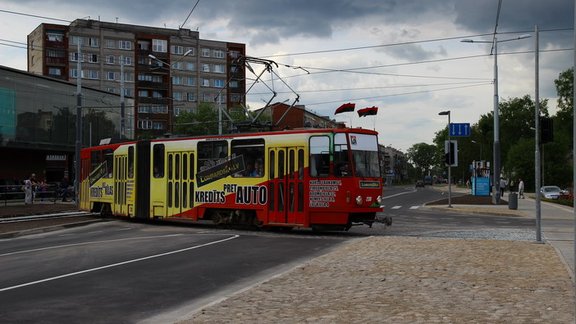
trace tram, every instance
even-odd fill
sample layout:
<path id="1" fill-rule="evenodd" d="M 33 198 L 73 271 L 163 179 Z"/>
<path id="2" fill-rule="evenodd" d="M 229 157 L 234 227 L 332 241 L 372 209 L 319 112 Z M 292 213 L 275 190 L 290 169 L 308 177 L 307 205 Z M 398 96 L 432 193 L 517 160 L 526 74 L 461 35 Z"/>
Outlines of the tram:
<path id="1" fill-rule="evenodd" d="M 309 129 L 182 138 L 169 138 L 126 142 L 89 147 L 81 151 L 80 209 L 110 215 L 144 220 L 161 219 L 184 219 L 194 222 L 210 221 L 216 224 L 239 224 L 263 227 L 308 228 L 323 230 L 348 230 L 354 225 L 370 225 L 377 220 L 376 213 L 381 212 L 382 180 L 379 163 L 377 132 L 359 128 L 336 128 L 332 129 Z"/>

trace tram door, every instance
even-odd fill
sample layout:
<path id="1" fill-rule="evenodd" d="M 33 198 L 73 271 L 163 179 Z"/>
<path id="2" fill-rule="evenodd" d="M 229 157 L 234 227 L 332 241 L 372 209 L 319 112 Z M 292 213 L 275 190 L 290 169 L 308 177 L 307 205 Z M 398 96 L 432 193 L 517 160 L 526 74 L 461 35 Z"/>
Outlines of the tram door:
<path id="1" fill-rule="evenodd" d="M 167 194 L 166 201 L 167 211 L 166 215 L 169 217 L 177 217 L 182 216 L 182 213 L 193 207 L 194 187 L 194 152 L 168 152 L 167 157 Z"/>
<path id="2" fill-rule="evenodd" d="M 268 173 L 270 178 L 269 185 L 269 222 L 300 225 L 304 225 L 304 183 L 303 179 L 304 151 L 304 147 L 283 147 L 281 148 L 270 148 L 268 151 L 269 167 L 270 169 Z"/>
<path id="3" fill-rule="evenodd" d="M 114 213 L 122 215 L 128 215 L 127 194 L 128 165 L 128 155 L 116 155 L 114 158 L 113 179 L 114 179 Z"/>

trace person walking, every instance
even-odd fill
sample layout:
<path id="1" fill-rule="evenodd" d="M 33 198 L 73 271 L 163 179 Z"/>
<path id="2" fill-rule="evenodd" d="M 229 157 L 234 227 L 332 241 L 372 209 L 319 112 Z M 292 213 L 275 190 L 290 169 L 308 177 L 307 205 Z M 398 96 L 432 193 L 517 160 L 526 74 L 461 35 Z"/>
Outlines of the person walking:
<path id="1" fill-rule="evenodd" d="M 35 202 L 34 201 L 36 182 L 35 174 L 33 172 L 30 177 L 28 179 L 24 180 L 25 203 L 26 204 L 32 204 Z"/>
<path id="2" fill-rule="evenodd" d="M 500 185 L 499 183 L 500 189 L 500 197 L 504 197 L 505 190 L 507 185 L 507 183 L 506 179 L 502 178 L 500 180 Z"/>
<path id="3" fill-rule="evenodd" d="M 519 198 L 525 199 L 524 198 L 524 183 L 522 179 L 519 179 L 518 186 L 518 194 Z"/>

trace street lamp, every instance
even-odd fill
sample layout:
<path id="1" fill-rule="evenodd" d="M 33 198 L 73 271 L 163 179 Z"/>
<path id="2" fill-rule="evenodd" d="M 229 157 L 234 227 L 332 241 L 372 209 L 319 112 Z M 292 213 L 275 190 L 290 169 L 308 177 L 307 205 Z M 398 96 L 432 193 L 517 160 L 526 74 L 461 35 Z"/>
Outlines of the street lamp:
<path id="1" fill-rule="evenodd" d="M 531 37 L 528 33 L 514 38 L 501 40 L 499 40 L 495 36 L 492 41 L 487 41 L 467 39 L 461 40 L 461 42 L 470 43 L 486 43 L 493 44 L 494 52 L 494 106 L 493 110 L 494 120 L 494 132 L 493 155 L 493 182 L 492 186 L 493 190 L 493 197 L 492 199 L 494 204 L 498 204 L 500 201 L 500 192 L 499 188 L 500 176 L 500 150 L 499 127 L 498 81 L 497 48 L 498 43 L 499 43 L 523 39 Z"/>
<path id="2" fill-rule="evenodd" d="M 442 116 L 447 115 L 448 117 L 448 162 L 448 186 L 448 207 L 452 209 L 451 200 L 451 164 L 452 166 L 451 156 L 452 152 L 451 151 L 451 147 L 450 126 L 451 122 L 450 120 L 451 114 L 450 110 L 446 110 L 448 111 L 443 111 L 437 114 Z"/>

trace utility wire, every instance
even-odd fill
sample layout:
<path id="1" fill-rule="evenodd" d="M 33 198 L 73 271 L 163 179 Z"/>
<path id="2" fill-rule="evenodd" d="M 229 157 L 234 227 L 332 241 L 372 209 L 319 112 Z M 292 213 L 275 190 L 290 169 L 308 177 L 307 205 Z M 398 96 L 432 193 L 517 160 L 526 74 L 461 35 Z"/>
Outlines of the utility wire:
<path id="1" fill-rule="evenodd" d="M 36 15 L 18 12 L 7 10 L 0 9 L 0 12 L 8 13 L 11 14 L 24 16 L 38 18 L 50 20 L 65 22 L 70 23 L 73 21 L 67 20 L 43 16 Z"/>
<path id="2" fill-rule="evenodd" d="M 181 28 L 183 28 L 187 22 L 193 12 L 200 1 L 201 0 L 197 0 L 195 4 L 189 13 L 185 20 L 180 27 Z"/>

